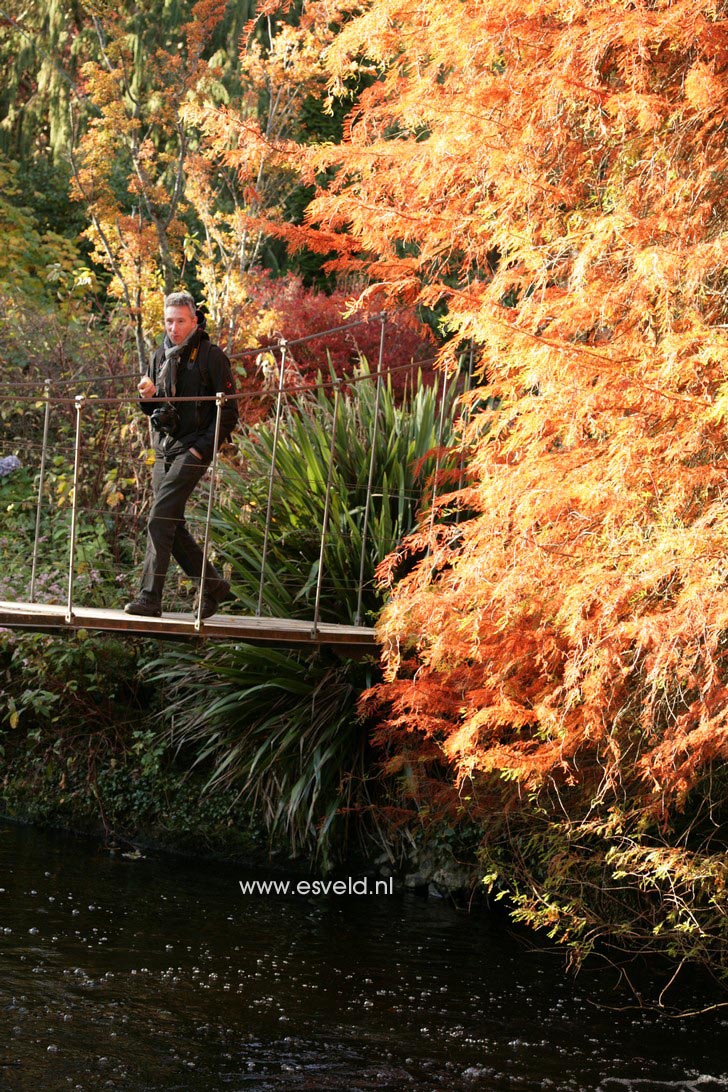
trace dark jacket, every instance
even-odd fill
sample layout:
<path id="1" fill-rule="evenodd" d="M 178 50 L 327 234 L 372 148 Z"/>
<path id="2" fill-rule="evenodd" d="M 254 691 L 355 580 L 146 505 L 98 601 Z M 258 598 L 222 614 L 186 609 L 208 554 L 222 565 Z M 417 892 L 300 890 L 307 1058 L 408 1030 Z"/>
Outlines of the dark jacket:
<path id="1" fill-rule="evenodd" d="M 219 392 L 232 395 L 235 390 L 230 361 L 220 347 L 210 344 L 210 338 L 204 330 L 198 330 L 183 350 L 178 364 L 176 380 L 176 398 L 214 395 Z M 216 408 L 214 401 L 202 402 L 175 402 L 179 423 L 168 439 L 155 429 L 155 446 L 169 454 L 175 454 L 191 447 L 195 448 L 206 462 L 212 458 L 215 432 Z M 220 437 L 221 442 L 229 437 L 238 420 L 237 400 L 228 400 L 221 407 Z M 165 391 L 159 390 L 158 378 L 165 360 L 164 346 L 160 346 L 153 354 L 149 376 L 158 388 L 156 398 L 172 395 L 167 382 Z M 150 415 L 160 403 L 141 400 L 140 405 L 145 414 Z M 204 367 L 200 369 L 199 358 L 204 351 Z M 203 371 L 208 379 L 206 384 L 203 379 Z M 205 350 L 200 348 L 207 342 Z"/>

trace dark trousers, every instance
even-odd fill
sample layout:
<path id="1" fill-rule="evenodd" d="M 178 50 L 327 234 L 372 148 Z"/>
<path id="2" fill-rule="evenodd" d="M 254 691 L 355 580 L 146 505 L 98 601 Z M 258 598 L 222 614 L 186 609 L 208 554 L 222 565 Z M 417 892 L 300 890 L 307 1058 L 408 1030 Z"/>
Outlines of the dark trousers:
<path id="1" fill-rule="evenodd" d="M 141 589 L 160 600 L 170 560 L 172 556 L 189 577 L 200 579 L 204 559 L 202 550 L 187 528 L 185 521 L 185 506 L 193 490 L 204 474 L 209 464 L 201 461 L 186 450 L 179 454 L 171 456 L 157 451 L 152 480 L 154 499 L 148 522 L 148 541 L 142 570 Z M 224 584 L 223 578 L 209 561 L 205 569 L 205 589 L 214 595 Z"/>

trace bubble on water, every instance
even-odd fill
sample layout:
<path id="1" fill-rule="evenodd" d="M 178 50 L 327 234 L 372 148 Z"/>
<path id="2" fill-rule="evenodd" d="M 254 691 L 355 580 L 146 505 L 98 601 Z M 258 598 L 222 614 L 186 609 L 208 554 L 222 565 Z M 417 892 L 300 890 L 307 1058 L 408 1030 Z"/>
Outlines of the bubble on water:
<path id="1" fill-rule="evenodd" d="M 473 1066 L 464 1070 L 461 1075 L 464 1080 L 468 1082 L 479 1081 L 485 1077 L 492 1077 L 496 1071 L 489 1067 Z"/>

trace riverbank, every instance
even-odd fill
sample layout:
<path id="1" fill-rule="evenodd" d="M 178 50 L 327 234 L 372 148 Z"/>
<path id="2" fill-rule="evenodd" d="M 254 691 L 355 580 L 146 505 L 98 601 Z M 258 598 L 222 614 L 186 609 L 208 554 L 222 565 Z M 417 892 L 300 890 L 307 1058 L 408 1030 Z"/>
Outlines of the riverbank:
<path id="1" fill-rule="evenodd" d="M 186 741 L 167 713 L 172 694 L 147 667 L 165 656 L 193 673 L 195 654 L 160 642 L 97 635 L 69 637 L 0 632 L 0 682 L 5 681 L 6 719 L 0 727 L 0 811 L 15 821 L 91 835 L 111 849 L 164 851 L 204 859 L 242 861 L 265 867 L 276 865 L 327 875 L 335 868 L 354 867 L 372 876 L 393 877 L 399 887 L 440 895 L 470 896 L 479 879 L 476 859 L 477 831 L 465 834 L 433 819 L 387 828 L 387 809 L 394 800 L 378 773 L 379 757 L 369 749 L 364 729 L 347 727 L 348 746 L 338 741 L 343 763 L 340 780 L 357 780 L 363 788 L 360 807 L 346 808 L 349 797 L 330 776 L 325 790 L 312 791 L 307 840 L 299 835 L 305 823 L 289 824 L 272 814 L 271 808 L 287 808 L 295 796 L 297 776 L 310 770 L 315 780 L 320 742 L 307 736 L 305 714 L 312 718 L 319 677 L 306 661 L 290 666 L 290 678 L 281 679 L 282 665 L 256 661 L 267 652 L 247 647 L 252 673 L 258 671 L 256 693 L 270 673 L 267 695 L 274 703 L 277 687 L 297 693 L 307 685 L 314 687 L 310 701 L 292 712 L 287 734 L 301 731 L 298 746 L 261 757 L 258 772 L 247 789 L 243 778 L 210 784 L 215 765 L 201 744 Z M 357 691 L 349 684 L 332 692 L 354 721 Z M 341 671 L 319 654 L 316 671 Z M 288 778 L 287 793 L 274 793 L 276 779 Z M 267 711 L 262 697 L 251 716 Z M 259 746 L 276 735 L 271 726 Z M 342 716 L 332 698 L 331 716 Z M 229 728 L 231 751 L 235 745 L 235 732 Z M 364 686 L 366 669 L 356 665 Z M 278 719 L 285 726 L 285 707 Z"/>
<path id="2" fill-rule="evenodd" d="M 208 862 L 243 864 L 302 877 L 315 873 L 324 877 L 337 876 L 347 870 L 376 879 L 391 881 L 393 889 L 463 902 L 478 898 L 478 870 L 475 858 L 460 860 L 453 853 L 452 832 L 447 828 L 447 837 L 433 837 L 423 845 L 412 843 L 408 857 L 395 861 L 395 851 L 383 852 L 380 844 L 368 857 L 357 842 L 335 860 L 322 861 L 311 855 L 292 855 L 287 844 L 272 839 L 259 818 L 232 792 L 206 793 L 205 778 L 195 771 L 146 765 L 142 762 L 119 763 L 100 769 L 93 784 L 75 782 L 51 762 L 20 770 L 11 763 L 4 773 L 0 795 L 0 820 L 43 830 L 84 837 L 113 855 L 167 855 Z"/>

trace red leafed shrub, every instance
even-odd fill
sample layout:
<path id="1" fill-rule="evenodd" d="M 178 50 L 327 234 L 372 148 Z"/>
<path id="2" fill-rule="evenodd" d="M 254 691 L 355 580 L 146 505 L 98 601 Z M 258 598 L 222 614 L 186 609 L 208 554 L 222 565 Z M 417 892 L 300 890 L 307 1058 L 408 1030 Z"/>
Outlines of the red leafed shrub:
<path id="1" fill-rule="evenodd" d="M 359 313 L 347 318 L 346 313 L 352 295 L 340 289 L 329 296 L 306 288 L 297 276 L 288 274 L 280 278 L 261 277 L 252 284 L 250 290 L 252 301 L 259 312 L 273 312 L 276 318 L 272 333 L 259 336 L 260 347 L 274 346 L 280 337 L 294 343 L 300 338 L 311 338 L 303 343 L 290 345 L 288 357 L 304 379 L 314 379 L 318 371 L 328 375 L 329 362 L 338 376 L 350 374 L 362 355 L 366 358 L 372 371 L 376 370 L 379 359 L 382 318 L 379 312 Z M 418 371 L 429 376 L 436 349 L 431 331 L 418 320 L 413 310 L 387 313 L 382 361 L 384 370 L 391 375 L 394 388 L 401 391 L 417 377 Z M 361 319 L 360 325 L 349 325 Z"/>

